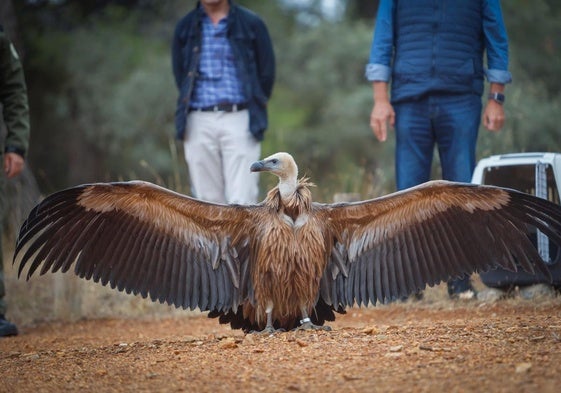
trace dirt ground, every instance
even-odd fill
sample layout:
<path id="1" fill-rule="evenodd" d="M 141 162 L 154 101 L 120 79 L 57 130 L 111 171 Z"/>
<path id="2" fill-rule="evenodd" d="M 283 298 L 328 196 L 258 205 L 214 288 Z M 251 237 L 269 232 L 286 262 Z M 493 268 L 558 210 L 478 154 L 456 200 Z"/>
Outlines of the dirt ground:
<path id="1" fill-rule="evenodd" d="M 0 392 L 55 392 L 70 391 L 121 392 L 253 392 L 261 391 L 284 392 L 536 392 L 558 392 L 561 385 L 561 297 L 552 297 L 530 300 L 515 298 L 491 302 L 473 301 L 453 301 L 443 298 L 432 299 L 424 300 L 364 309 L 354 309 L 331 324 L 333 331 L 291 332 L 268 335 L 245 335 L 204 316 L 179 313 L 162 317 L 116 317 L 73 321 L 44 321 L 20 325 L 21 334 L 16 337 L 0 339 Z"/>

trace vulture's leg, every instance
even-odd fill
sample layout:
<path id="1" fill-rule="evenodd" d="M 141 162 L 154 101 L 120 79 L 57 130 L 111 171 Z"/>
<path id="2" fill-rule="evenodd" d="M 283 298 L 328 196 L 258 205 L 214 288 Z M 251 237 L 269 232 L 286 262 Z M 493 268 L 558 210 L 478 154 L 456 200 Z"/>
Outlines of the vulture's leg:
<path id="1" fill-rule="evenodd" d="M 266 312 L 266 319 L 267 317 L 266 327 L 261 331 L 255 331 L 252 333 L 259 333 L 268 334 L 278 332 L 283 332 L 286 330 L 282 329 L 275 329 L 273 325 L 272 314 L 273 307 L 273 303 L 272 302 L 268 302 Z"/>
<path id="2" fill-rule="evenodd" d="M 307 308 L 302 306 L 301 310 L 302 314 L 302 319 L 300 322 L 301 325 L 294 330 L 321 330 L 332 331 L 331 327 L 326 325 L 322 326 L 313 324 L 310 319 L 307 312 Z"/>
<path id="3" fill-rule="evenodd" d="M 272 318 L 272 309 L 267 309 L 266 313 L 267 321 L 266 326 L 262 332 L 265 333 L 274 333 L 275 331 L 275 327 L 274 329 Z"/>

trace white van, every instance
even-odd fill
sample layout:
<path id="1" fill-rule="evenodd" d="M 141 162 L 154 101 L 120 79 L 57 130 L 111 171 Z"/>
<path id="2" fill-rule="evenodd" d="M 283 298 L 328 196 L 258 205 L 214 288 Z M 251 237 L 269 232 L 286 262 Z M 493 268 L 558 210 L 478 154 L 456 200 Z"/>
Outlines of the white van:
<path id="1" fill-rule="evenodd" d="M 475 169 L 472 179 L 472 183 L 479 184 L 492 185 L 519 190 L 551 201 L 560 205 L 561 165 L 561 153 L 535 153 L 516 153 L 490 156 L 479 161 Z M 543 274 L 532 275 L 522 271 L 514 273 L 503 269 L 496 269 L 479 275 L 486 286 L 504 289 L 508 289 L 517 286 L 525 286 L 550 282 Z M 561 288 L 561 253 L 554 243 L 549 241 L 547 237 L 535 229 L 529 232 L 530 239 L 536 246 L 541 257 L 548 266 L 553 278 L 553 284 L 557 289 Z"/>

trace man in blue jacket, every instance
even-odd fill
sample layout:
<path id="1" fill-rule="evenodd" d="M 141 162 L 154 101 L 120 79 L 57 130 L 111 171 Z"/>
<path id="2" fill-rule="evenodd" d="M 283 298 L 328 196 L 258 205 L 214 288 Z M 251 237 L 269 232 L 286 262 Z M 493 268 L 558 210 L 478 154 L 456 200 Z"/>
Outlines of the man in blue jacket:
<path id="1" fill-rule="evenodd" d="M 189 168 L 192 192 L 198 198 L 212 202 L 249 204 L 256 202 L 258 195 L 258 177 L 247 170 L 253 162 L 259 160 L 261 144 L 267 125 L 267 104 L 272 92 L 275 74 L 275 58 L 271 40 L 265 24 L 256 14 L 228 0 L 200 0 L 194 9 L 177 23 L 172 46 L 172 63 L 176 84 L 179 91 L 176 114 L 176 138 L 184 142 L 185 157 Z"/>
<path id="2" fill-rule="evenodd" d="M 482 118 L 484 126 L 491 131 L 500 131 L 504 122 L 504 86 L 512 80 L 508 68 L 508 42 L 499 0 L 380 0 L 369 62 L 366 67 L 366 78 L 373 83 L 374 104 L 369 123 L 378 140 L 386 141 L 388 124 L 396 128 L 396 187 L 401 190 L 430 180 L 431 166 L 435 144 L 438 149 L 444 180 L 470 182 L 476 162 L 476 143 L 481 117 L 484 77 L 489 81 L 489 93 Z M 475 293 L 467 277 L 448 282 L 448 291 L 451 297 L 472 297 Z M 391 79 L 391 101 L 387 90 Z M 484 53 L 487 58 L 487 70 L 483 64 Z"/>

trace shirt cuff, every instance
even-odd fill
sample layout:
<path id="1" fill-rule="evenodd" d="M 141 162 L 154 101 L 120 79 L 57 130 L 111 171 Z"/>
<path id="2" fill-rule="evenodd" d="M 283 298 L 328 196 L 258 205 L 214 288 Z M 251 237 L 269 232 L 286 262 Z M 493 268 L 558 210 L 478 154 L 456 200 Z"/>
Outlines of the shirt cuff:
<path id="1" fill-rule="evenodd" d="M 507 84 L 511 82 L 512 82 L 512 76 L 510 72 L 509 71 L 494 69 L 486 69 L 485 71 L 485 75 L 489 83 Z"/>
<path id="2" fill-rule="evenodd" d="M 24 158 L 25 158 L 25 152 L 24 150 L 14 146 L 6 146 L 4 152 L 7 153 L 15 153 L 19 155 Z"/>
<path id="3" fill-rule="evenodd" d="M 365 74 L 367 80 L 372 81 L 376 81 L 389 82 L 391 74 L 391 70 L 390 67 L 380 64 L 373 64 L 371 63 L 366 65 Z"/>

